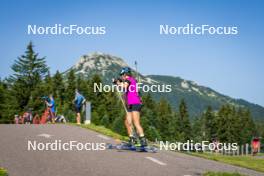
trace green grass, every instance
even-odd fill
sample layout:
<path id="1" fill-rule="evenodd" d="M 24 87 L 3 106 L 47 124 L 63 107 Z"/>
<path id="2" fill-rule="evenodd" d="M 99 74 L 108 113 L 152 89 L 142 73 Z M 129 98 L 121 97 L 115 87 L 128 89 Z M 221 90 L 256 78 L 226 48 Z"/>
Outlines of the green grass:
<path id="1" fill-rule="evenodd" d="M 8 176 L 7 172 L 4 168 L 0 168 L 0 176 Z"/>
<path id="2" fill-rule="evenodd" d="M 222 172 L 208 172 L 202 175 L 205 176 L 244 176 L 238 173 L 234 173 Z"/>
<path id="3" fill-rule="evenodd" d="M 99 126 L 92 124 L 92 123 L 88 125 L 84 124 L 79 125 L 72 123 L 68 123 L 71 125 L 79 126 L 83 128 L 89 129 L 100 133 L 107 136 L 112 137 L 112 138 L 125 141 L 129 139 L 128 138 L 127 136 L 123 136 L 103 126 Z"/>
<path id="4" fill-rule="evenodd" d="M 188 153 L 194 156 L 196 156 L 212 160 L 219 161 L 225 163 L 242 167 L 258 171 L 263 172 L 264 172 L 264 159 L 251 156 L 229 156 L 220 154 L 212 153 Z"/>

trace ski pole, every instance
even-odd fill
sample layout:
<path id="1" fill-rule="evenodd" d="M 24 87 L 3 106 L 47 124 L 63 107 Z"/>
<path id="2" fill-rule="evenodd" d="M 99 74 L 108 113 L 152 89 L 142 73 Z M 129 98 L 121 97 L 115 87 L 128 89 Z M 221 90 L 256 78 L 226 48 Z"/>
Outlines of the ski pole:
<path id="1" fill-rule="evenodd" d="M 140 83 L 140 79 L 138 69 L 138 64 L 136 60 L 135 62 L 135 68 L 137 81 Z"/>
<path id="2" fill-rule="evenodd" d="M 117 88 L 117 94 L 122 103 L 123 107 L 127 114 L 127 110 L 126 105 L 123 98 L 122 98 L 121 94 L 118 90 Z"/>
<path id="3" fill-rule="evenodd" d="M 128 113 L 125 102 L 124 103 L 124 99 L 123 99 L 121 94 L 117 88 L 116 87 L 117 94 L 122 103 L 124 109 L 127 115 L 127 113 Z M 138 136 L 136 132 L 135 131 L 134 126 L 133 128 L 133 124 L 131 124 L 131 130 L 133 134 L 133 136 L 137 137 Z"/>

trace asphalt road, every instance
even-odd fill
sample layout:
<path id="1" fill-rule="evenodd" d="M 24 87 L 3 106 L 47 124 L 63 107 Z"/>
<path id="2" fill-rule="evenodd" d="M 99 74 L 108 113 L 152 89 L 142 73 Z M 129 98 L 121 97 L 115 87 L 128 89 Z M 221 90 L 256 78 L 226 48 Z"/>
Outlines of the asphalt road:
<path id="1" fill-rule="evenodd" d="M 6 168 L 11 176 L 87 176 L 185 176 L 193 176 L 200 175 L 207 171 L 215 171 L 238 172 L 247 175 L 258 176 L 264 174 L 262 173 L 247 169 L 229 165 L 213 161 L 195 157 L 175 152 L 160 151 L 157 153 L 141 153 L 128 151 L 106 150 L 93 150 L 88 151 L 84 150 L 80 151 L 75 150 L 71 151 L 38 151 L 28 150 L 28 141 L 35 141 L 38 143 L 48 143 L 57 140 L 61 140 L 62 144 L 71 141 L 76 141 L 84 143 L 114 143 L 116 142 L 112 139 L 89 130 L 74 126 L 66 125 L 0 125 L 0 166 Z"/>

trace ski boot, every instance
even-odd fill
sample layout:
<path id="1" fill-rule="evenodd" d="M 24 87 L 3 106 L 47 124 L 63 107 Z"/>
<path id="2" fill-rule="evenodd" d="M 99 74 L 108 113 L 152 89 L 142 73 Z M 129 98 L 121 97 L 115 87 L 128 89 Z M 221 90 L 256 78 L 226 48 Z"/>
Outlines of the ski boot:
<path id="1" fill-rule="evenodd" d="M 129 137 L 128 147 L 129 145 L 130 147 L 135 145 L 136 141 L 136 138 L 133 136 Z"/>
<path id="2" fill-rule="evenodd" d="M 144 137 L 139 137 L 141 147 L 145 147 L 148 146 L 146 138 L 143 136 Z"/>

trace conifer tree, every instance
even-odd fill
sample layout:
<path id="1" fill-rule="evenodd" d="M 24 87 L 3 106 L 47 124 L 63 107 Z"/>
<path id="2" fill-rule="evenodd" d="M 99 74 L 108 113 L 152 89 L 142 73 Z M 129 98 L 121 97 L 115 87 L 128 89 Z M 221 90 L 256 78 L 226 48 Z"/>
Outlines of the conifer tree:
<path id="1" fill-rule="evenodd" d="M 67 81 L 66 96 L 67 104 L 72 104 L 72 102 L 74 99 L 75 95 L 75 91 L 77 87 L 76 84 L 76 77 L 74 71 L 75 70 L 70 70 L 67 75 Z"/>
<path id="2" fill-rule="evenodd" d="M 212 110 L 211 106 L 208 106 L 204 114 L 203 113 L 204 126 L 203 131 L 204 129 L 205 140 L 211 141 L 216 135 L 217 132 L 216 131 L 217 127 L 216 124 L 216 118 L 213 111 Z"/>
<path id="3" fill-rule="evenodd" d="M 239 121 L 237 121 L 238 125 L 237 125 L 239 129 L 237 130 L 239 134 L 238 136 L 239 140 L 239 144 L 243 144 L 250 143 L 252 137 L 256 136 L 257 132 L 256 131 L 256 127 L 254 122 L 250 114 L 250 111 L 247 109 L 243 108 L 239 108 L 237 112 L 237 118 L 239 118 Z"/>
<path id="4" fill-rule="evenodd" d="M 202 140 L 206 140 L 205 139 L 203 134 L 205 133 L 204 130 L 203 125 L 204 127 L 203 122 L 204 122 L 202 118 L 203 117 L 195 117 L 193 121 L 192 126 L 194 141 L 199 142 L 204 141 Z"/>
<path id="5" fill-rule="evenodd" d="M 158 124 L 157 122 L 159 132 L 162 138 L 162 140 L 169 140 L 170 138 L 170 134 L 171 134 L 168 129 L 169 125 L 172 121 L 172 113 L 171 108 L 169 104 L 166 99 L 162 98 L 159 102 L 157 106 Z"/>
<path id="6" fill-rule="evenodd" d="M 5 114 L 4 110 L 5 110 L 6 95 L 6 91 L 4 87 L 4 85 L 0 79 L 0 110 L 1 108 L 0 115 L 0 120 L 3 120 L 3 118 Z"/>
<path id="7" fill-rule="evenodd" d="M 49 73 L 45 76 L 44 81 L 44 88 L 45 96 L 49 96 L 51 93 L 53 96 L 53 85 L 52 78 L 50 74 L 50 72 L 47 72 Z"/>
<path id="8" fill-rule="evenodd" d="M 120 114 L 124 114 L 125 111 L 122 104 L 118 98 L 116 92 L 107 92 L 105 96 L 105 108 L 106 114 L 107 114 L 105 118 L 108 118 L 108 123 L 110 124 L 106 125 L 111 128 L 113 123 L 116 118 L 117 117 L 122 115 Z"/>
<path id="9" fill-rule="evenodd" d="M 184 99 L 182 99 L 179 106 L 179 129 L 181 133 L 181 138 L 184 142 L 185 141 L 190 139 L 192 134 L 191 131 L 191 127 L 189 119 L 189 116 L 186 103 L 185 103 Z"/>
<path id="10" fill-rule="evenodd" d="M 157 105 L 156 103 L 152 97 L 150 93 L 148 93 L 142 96 L 142 100 L 144 105 L 141 112 L 141 115 L 146 117 L 148 119 L 149 123 L 149 125 L 153 127 L 153 128 L 155 131 L 158 127 L 158 123 L 157 125 L 158 121 Z"/>
<path id="11" fill-rule="evenodd" d="M 46 76 L 48 72 L 48 68 L 46 64 L 45 57 L 41 58 L 39 58 L 37 53 L 33 50 L 33 46 L 32 42 L 30 42 L 25 53 L 25 55 L 20 56 L 15 62 L 12 67 L 11 67 L 14 72 L 10 79 L 12 82 L 12 89 L 13 87 L 12 93 L 16 98 L 18 104 L 21 110 L 27 107 L 30 99 L 36 99 L 37 97 L 32 96 L 32 92 L 34 92 L 36 88 L 41 82 L 42 79 Z"/>
<path id="12" fill-rule="evenodd" d="M 65 88 L 66 90 L 62 75 L 61 74 L 59 71 L 56 71 L 55 75 L 52 78 L 52 83 L 53 95 L 55 99 L 57 109 L 56 107 L 56 109 L 58 114 L 63 114 L 63 110 L 65 95 Z"/>
<path id="13" fill-rule="evenodd" d="M 227 105 L 223 105 L 220 109 L 218 113 L 217 120 L 217 138 L 222 142 L 230 142 L 228 143 L 238 142 L 237 134 L 236 133 L 238 132 L 236 127 L 237 123 L 235 122 L 239 119 L 236 119 L 235 108 L 228 104 Z"/>

